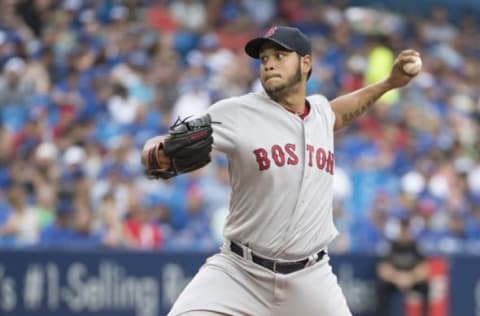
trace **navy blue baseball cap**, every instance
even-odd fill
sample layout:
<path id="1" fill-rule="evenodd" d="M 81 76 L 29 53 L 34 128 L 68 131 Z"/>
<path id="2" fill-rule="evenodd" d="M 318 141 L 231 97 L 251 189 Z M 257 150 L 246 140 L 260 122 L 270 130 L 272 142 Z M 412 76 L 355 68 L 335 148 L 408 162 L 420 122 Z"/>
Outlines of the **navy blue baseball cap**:
<path id="1" fill-rule="evenodd" d="M 258 37 L 251 40 L 245 45 L 245 52 L 251 57 L 257 59 L 259 58 L 260 49 L 263 44 L 267 42 L 272 42 L 277 44 L 288 51 L 293 51 L 297 53 L 301 56 L 310 55 L 311 53 L 311 43 L 307 36 L 298 29 L 298 28 L 282 26 L 274 26 L 267 31 L 264 36 Z"/>

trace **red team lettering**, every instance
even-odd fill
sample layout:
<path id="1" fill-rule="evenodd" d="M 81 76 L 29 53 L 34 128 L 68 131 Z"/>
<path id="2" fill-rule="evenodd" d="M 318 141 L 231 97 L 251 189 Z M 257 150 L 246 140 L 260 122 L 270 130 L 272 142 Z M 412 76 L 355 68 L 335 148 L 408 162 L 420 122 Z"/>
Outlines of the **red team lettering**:
<path id="1" fill-rule="evenodd" d="M 291 165 L 295 165 L 298 164 L 299 160 L 298 157 L 295 152 L 296 147 L 295 144 L 294 144 L 289 143 L 285 145 L 285 150 L 287 154 L 289 157 L 287 161 L 287 164 Z"/>
<path id="2" fill-rule="evenodd" d="M 314 165 L 312 163 L 312 158 L 314 150 L 314 147 L 312 145 L 308 145 L 307 143 L 306 149 L 308 154 L 308 166 L 312 167 L 310 166 Z"/>
<path id="3" fill-rule="evenodd" d="M 270 166 L 270 161 L 268 157 L 268 154 L 266 150 L 262 148 L 260 148 L 253 151 L 256 157 L 256 160 L 259 166 L 259 170 L 262 171 L 268 169 Z"/>
<path id="4" fill-rule="evenodd" d="M 316 152 L 316 159 L 317 167 L 320 169 L 324 169 L 327 159 L 327 155 L 325 151 L 321 148 L 319 148 Z"/>
<path id="5" fill-rule="evenodd" d="M 277 167 L 282 167 L 286 164 L 291 165 L 298 165 L 299 159 L 295 151 L 296 149 L 295 144 L 287 143 L 283 148 L 279 145 L 273 145 L 270 150 L 271 154 L 271 159 L 269 158 L 269 154 L 267 150 L 263 148 L 259 148 L 253 151 L 260 171 L 270 169 L 272 159 Z M 307 156 L 307 162 L 308 166 L 312 167 L 314 163 L 314 157 L 315 159 L 316 167 L 320 170 L 324 170 L 333 175 L 334 165 L 334 153 L 326 150 L 322 148 L 318 148 L 315 150 L 314 146 L 307 144 L 306 148 Z"/>
<path id="6" fill-rule="evenodd" d="M 272 151 L 272 157 L 276 165 L 280 167 L 284 166 L 285 162 L 285 155 L 282 149 L 279 145 L 273 145 L 272 148 L 271 153 Z"/>

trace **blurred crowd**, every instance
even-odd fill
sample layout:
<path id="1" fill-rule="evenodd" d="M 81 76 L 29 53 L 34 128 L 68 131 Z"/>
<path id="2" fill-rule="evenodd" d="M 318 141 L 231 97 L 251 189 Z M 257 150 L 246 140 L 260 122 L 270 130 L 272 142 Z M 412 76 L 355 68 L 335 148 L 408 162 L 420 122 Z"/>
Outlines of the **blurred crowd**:
<path id="1" fill-rule="evenodd" d="M 426 15 L 403 15 L 371 8 L 349 7 L 348 1 L 250 0 L 62 0 L 2 0 L 0 6 L 0 247 L 61 247 L 202 250 L 213 250 L 221 243 L 222 223 L 227 215 L 230 191 L 226 158 L 215 152 L 212 163 L 202 170 L 165 181 L 148 180 L 140 163 L 140 153 L 144 142 L 150 137 L 164 133 L 176 118 L 202 114 L 210 104 L 220 99 L 261 89 L 257 76 L 258 63 L 244 55 L 243 45 L 251 36 L 260 34 L 273 24 L 296 25 L 312 37 L 314 70 L 307 87 L 309 93 L 322 93 L 330 99 L 386 76 L 397 53 L 408 47 L 421 52 L 425 70 L 407 88 L 384 95 L 373 110 L 336 135 L 336 156 L 334 216 L 341 235 L 332 243 L 331 252 L 376 252 L 397 232 L 401 219 L 410 218 L 414 235 L 424 249 L 431 253 L 480 252 L 480 45 L 479 15 L 467 12 L 455 21 L 449 18 L 447 8 L 432 7 Z"/>

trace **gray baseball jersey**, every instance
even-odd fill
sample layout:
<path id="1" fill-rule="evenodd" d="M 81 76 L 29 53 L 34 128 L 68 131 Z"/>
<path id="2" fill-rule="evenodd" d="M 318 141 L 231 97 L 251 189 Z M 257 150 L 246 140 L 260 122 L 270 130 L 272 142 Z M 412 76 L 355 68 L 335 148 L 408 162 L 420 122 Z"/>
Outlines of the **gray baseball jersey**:
<path id="1" fill-rule="evenodd" d="M 228 155 L 232 191 L 229 214 L 224 230 L 225 238 L 246 244 L 253 250 L 272 258 L 291 260 L 305 257 L 324 248 L 338 234 L 332 219 L 332 186 L 334 167 L 333 138 L 335 118 L 328 101 L 321 94 L 308 97 L 311 112 L 303 119 L 272 100 L 262 91 L 224 100 L 212 105 L 209 110 L 213 120 L 222 123 L 214 126 L 214 147 Z"/>
<path id="2" fill-rule="evenodd" d="M 335 116 L 327 100 L 322 95 L 314 95 L 307 98 L 311 111 L 304 117 L 293 114 L 261 92 L 224 100 L 212 105 L 208 110 L 213 120 L 221 124 L 214 124 L 214 147 L 227 154 L 232 191 L 229 214 L 224 229 L 225 242 L 220 253 L 210 257 L 178 298 L 168 315 L 226 315 L 285 316 L 296 315 L 351 316 L 348 306 L 329 263 L 328 255 L 316 256 L 337 234 L 332 217 L 332 186 L 334 167 L 333 138 Z M 254 255 L 288 265 L 308 257 L 308 263 L 295 272 L 287 273 L 278 272 L 275 268 L 268 268 L 255 261 Z M 234 252 L 234 243 L 240 244 Z"/>

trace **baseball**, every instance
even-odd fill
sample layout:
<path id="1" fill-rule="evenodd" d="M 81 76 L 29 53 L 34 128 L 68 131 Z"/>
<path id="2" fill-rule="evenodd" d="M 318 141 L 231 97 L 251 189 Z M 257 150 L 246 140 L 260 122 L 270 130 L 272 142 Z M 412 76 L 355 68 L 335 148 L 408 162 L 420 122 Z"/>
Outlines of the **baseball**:
<path id="1" fill-rule="evenodd" d="M 420 57 L 415 57 L 415 60 L 412 62 L 407 63 L 403 65 L 403 71 L 409 75 L 416 75 L 421 71 L 422 67 L 422 62 Z"/>

